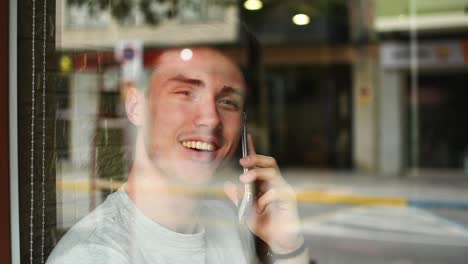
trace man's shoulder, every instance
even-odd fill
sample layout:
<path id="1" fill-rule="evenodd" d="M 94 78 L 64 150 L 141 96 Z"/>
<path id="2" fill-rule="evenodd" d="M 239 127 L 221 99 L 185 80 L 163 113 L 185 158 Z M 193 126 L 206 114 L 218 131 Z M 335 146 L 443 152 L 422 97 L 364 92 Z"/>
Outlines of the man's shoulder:
<path id="1" fill-rule="evenodd" d="M 125 234 L 128 230 L 121 218 L 115 196 L 111 196 L 91 213 L 72 226 L 61 239 L 54 249 L 47 263 L 73 263 L 77 258 L 80 259 L 80 263 L 87 263 L 85 259 L 95 260 L 99 260 L 102 256 L 121 258 L 120 248 L 126 238 Z M 86 255 L 84 258 L 79 256 L 82 254 Z M 116 263 L 126 263 L 120 261 Z"/>
<path id="2" fill-rule="evenodd" d="M 128 259 L 120 252 L 117 249 L 99 244 L 89 244 L 79 243 L 68 249 L 56 250 L 51 254 L 47 260 L 46 264 L 80 263 L 81 264 L 109 263 L 116 264 L 129 264 Z"/>

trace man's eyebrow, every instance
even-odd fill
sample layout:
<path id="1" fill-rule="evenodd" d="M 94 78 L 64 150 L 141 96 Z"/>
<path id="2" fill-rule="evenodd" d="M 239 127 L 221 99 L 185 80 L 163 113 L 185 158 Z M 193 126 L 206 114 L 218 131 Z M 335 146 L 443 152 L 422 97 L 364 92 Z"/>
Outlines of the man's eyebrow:
<path id="1" fill-rule="evenodd" d="M 179 74 L 174 77 L 171 78 L 167 81 L 175 81 L 189 84 L 199 86 L 203 86 L 204 84 L 205 83 L 201 80 L 193 78 L 190 78 L 184 75 L 180 74 Z"/>
<path id="2" fill-rule="evenodd" d="M 240 96 L 244 98 L 245 97 L 245 93 L 242 89 L 238 88 L 236 88 L 229 86 L 224 86 L 221 91 L 222 94 L 235 94 Z"/>
<path id="3" fill-rule="evenodd" d="M 173 81 L 185 83 L 197 86 L 204 86 L 205 84 L 202 80 L 188 77 L 182 74 L 179 74 L 174 77 L 173 77 L 167 80 L 169 81 Z M 244 98 L 245 97 L 245 93 L 242 89 L 224 85 L 221 91 L 221 94 L 235 94 Z"/>

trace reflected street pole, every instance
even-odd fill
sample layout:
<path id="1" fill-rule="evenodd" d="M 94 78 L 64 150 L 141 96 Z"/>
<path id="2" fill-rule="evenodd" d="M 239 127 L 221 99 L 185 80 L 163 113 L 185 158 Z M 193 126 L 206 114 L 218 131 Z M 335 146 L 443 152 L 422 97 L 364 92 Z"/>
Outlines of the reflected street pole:
<path id="1" fill-rule="evenodd" d="M 417 0 L 409 0 L 410 20 L 410 78 L 411 102 L 410 108 L 411 144 L 411 161 L 412 173 L 416 175 L 418 174 L 419 164 L 419 111 L 418 107 L 419 103 L 418 80 L 419 74 L 418 63 L 418 48 L 417 15 Z"/>

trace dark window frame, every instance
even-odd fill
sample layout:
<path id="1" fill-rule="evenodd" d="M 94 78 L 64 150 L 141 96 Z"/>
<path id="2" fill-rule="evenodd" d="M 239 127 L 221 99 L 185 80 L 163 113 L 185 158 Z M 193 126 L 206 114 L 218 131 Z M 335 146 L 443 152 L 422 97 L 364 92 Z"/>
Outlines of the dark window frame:
<path id="1" fill-rule="evenodd" d="M 10 208 L 10 174 L 9 161 L 10 161 L 9 152 L 9 69 L 9 1 L 0 1 L 0 211 L 4 215 L 0 219 L 0 257 L 3 263 L 11 263 L 11 243 Z"/>

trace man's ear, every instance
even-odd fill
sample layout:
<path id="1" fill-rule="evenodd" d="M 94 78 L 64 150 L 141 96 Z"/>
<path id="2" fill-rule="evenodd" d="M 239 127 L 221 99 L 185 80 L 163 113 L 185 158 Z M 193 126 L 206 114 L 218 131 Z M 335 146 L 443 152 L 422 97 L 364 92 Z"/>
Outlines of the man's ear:
<path id="1" fill-rule="evenodd" d="M 144 120 L 145 98 L 142 92 L 136 88 L 136 86 L 132 83 L 124 84 L 124 90 L 123 88 L 125 99 L 125 107 L 128 118 L 135 126 L 141 126 Z"/>

